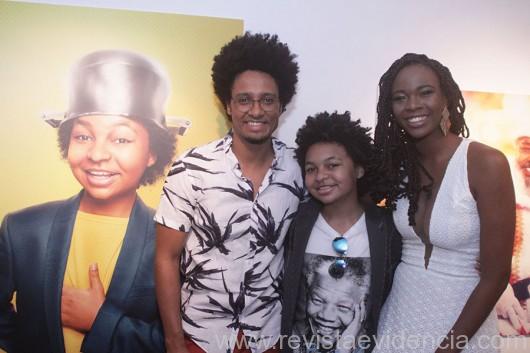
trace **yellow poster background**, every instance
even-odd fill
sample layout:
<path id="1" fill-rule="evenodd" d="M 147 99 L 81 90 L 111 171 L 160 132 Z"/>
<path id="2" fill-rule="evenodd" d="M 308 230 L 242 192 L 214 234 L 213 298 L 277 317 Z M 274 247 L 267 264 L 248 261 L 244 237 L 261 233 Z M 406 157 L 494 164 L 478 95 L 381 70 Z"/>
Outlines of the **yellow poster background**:
<path id="1" fill-rule="evenodd" d="M 223 135 L 227 129 L 222 109 L 216 101 L 211 82 L 211 67 L 213 58 L 224 44 L 236 35 L 243 33 L 243 22 L 238 20 L 156 13 L 8 2 L 2 1 L 0 5 L 0 144 L 2 171 L 0 175 L 0 217 L 11 211 L 48 201 L 67 198 L 77 193 L 81 187 L 70 172 L 67 162 L 61 159 L 57 142 L 57 131 L 40 119 L 42 113 L 63 112 L 67 109 L 67 81 L 70 69 L 77 60 L 89 52 L 105 49 L 124 49 L 140 53 L 160 63 L 168 74 L 171 84 L 171 92 L 165 114 L 189 119 L 193 123 L 184 136 L 178 139 L 177 154 L 192 146 L 199 145 Z M 157 207 L 162 181 L 139 190 L 140 197 L 151 207 Z"/>

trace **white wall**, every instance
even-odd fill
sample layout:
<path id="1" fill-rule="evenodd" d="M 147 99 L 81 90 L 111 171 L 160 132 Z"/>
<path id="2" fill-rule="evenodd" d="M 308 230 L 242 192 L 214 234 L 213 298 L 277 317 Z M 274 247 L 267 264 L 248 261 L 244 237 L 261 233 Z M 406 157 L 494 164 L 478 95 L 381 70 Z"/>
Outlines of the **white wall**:
<path id="1" fill-rule="evenodd" d="M 289 143 L 293 143 L 296 132 L 307 116 L 323 110 L 348 110 L 367 125 L 374 126 L 378 79 L 393 61 L 406 52 L 425 53 L 448 66 L 462 89 L 511 93 L 530 94 L 530 0 L 362 0 L 187 0 L 67 0 L 45 1 L 40 0 L 32 2 L 89 6 L 243 19 L 247 31 L 276 33 L 297 54 L 301 69 L 297 95 L 289 107 L 277 135 Z"/>

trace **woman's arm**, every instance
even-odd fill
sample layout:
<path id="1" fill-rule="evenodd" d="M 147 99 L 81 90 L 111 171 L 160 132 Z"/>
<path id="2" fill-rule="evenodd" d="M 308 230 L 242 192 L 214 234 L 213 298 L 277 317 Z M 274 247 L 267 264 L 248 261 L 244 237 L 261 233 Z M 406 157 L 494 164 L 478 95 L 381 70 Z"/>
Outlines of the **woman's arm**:
<path id="1" fill-rule="evenodd" d="M 435 353 L 460 352 L 463 348 L 462 343 L 471 338 L 477 331 L 493 309 L 498 299 L 506 287 L 510 275 L 512 250 L 515 227 L 515 196 L 508 161 L 502 153 L 487 146 L 477 143 L 471 143 L 468 152 L 468 178 L 471 191 L 476 201 L 480 220 L 480 253 L 479 262 L 480 278 L 479 282 L 471 294 L 457 320 L 446 338 Z"/>

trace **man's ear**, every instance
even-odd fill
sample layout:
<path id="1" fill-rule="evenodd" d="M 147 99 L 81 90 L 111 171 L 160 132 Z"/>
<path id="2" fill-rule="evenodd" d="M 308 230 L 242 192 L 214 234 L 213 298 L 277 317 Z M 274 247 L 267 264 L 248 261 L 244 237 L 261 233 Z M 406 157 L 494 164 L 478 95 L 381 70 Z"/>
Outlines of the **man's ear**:
<path id="1" fill-rule="evenodd" d="M 231 114 L 232 116 L 232 110 L 230 104 L 230 102 L 227 102 L 225 105 L 226 109 L 227 117 L 230 122 L 232 121 Z"/>

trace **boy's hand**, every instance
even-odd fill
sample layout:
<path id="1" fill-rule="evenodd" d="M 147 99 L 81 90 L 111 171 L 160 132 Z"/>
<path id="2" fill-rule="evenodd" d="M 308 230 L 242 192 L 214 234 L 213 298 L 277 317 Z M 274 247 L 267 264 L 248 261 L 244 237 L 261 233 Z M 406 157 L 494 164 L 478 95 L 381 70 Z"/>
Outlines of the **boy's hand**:
<path id="1" fill-rule="evenodd" d="M 61 302 L 61 318 L 63 326 L 69 327 L 81 332 L 86 332 L 90 330 L 101 307 L 105 299 L 105 295 L 103 285 L 100 279 L 97 264 L 90 264 L 89 271 L 89 276 L 90 288 L 86 289 L 81 289 L 69 287 L 63 287 Z"/>

